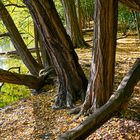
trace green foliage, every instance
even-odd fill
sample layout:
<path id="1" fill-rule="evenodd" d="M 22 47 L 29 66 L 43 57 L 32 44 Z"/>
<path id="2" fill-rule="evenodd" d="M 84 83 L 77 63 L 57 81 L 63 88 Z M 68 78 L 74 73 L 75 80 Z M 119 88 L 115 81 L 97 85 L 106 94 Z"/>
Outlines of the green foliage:
<path id="1" fill-rule="evenodd" d="M 94 0 L 81 0 L 81 4 L 83 19 L 84 17 L 88 18 L 93 19 L 94 7 Z"/>
<path id="2" fill-rule="evenodd" d="M 134 29 L 135 27 L 134 16 L 132 11 L 126 7 L 120 4 L 119 3 L 119 7 L 118 20 L 119 24 L 123 26 L 124 28 L 124 26 L 128 28 L 129 29 Z"/>
<path id="3" fill-rule="evenodd" d="M 32 43 L 34 39 L 34 28 L 32 18 L 30 15 L 30 14 L 27 8 L 25 7 L 26 8 L 21 8 L 14 6 L 7 6 L 10 4 L 16 4 L 20 6 L 25 6 L 23 2 L 21 1 L 23 0 L 3 0 L 3 2 L 6 7 L 6 8 L 11 16 L 16 26 L 21 34 L 21 35 L 25 41 L 26 44 L 29 45 L 31 44 L 32 45 L 34 44 Z M 0 21 L 0 28 L 5 29 L 5 30 L 4 31 L 5 32 L 6 29 L 5 28 L 3 24 Z M 0 33 L 3 32 L 2 30 Z"/>
<path id="4" fill-rule="evenodd" d="M 7 84 L 5 83 L 3 87 L 2 85 L 0 96 L 0 108 L 12 103 L 22 98 L 24 98 L 28 96 L 29 96 L 29 90 L 26 90 L 28 89 L 24 86 L 15 85 L 11 84 Z M 8 70 L 9 68 L 14 67 L 20 67 L 21 69 L 21 73 L 27 73 L 27 68 L 24 66 L 22 61 L 17 58 L 13 57 L 12 59 L 10 58 L 3 59 L 2 62 L 0 60 L 1 67 L 3 67 L 3 68 Z M 13 69 L 9 71 L 18 72 L 18 70 L 17 69 Z"/>
<path id="5" fill-rule="evenodd" d="M 0 108 L 4 107 L 9 104 L 13 103 L 18 100 L 22 98 L 28 97 L 29 95 L 29 91 L 25 86 L 21 86 L 10 84 L 6 84 L 6 82 L 2 88 L 0 95 Z"/>

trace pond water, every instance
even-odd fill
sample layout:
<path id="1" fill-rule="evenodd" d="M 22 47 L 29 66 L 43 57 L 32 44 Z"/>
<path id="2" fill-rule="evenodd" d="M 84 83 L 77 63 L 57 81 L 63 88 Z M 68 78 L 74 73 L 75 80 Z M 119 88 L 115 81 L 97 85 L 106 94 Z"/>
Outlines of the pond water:
<path id="1" fill-rule="evenodd" d="M 4 84 L 1 88 L 0 91 L 0 108 L 2 108 L 22 98 L 24 98 L 28 96 L 29 96 L 29 91 L 27 87 L 23 86 L 16 85 L 5 83 Z M 12 67 L 20 67 L 21 73 L 27 73 L 28 71 L 24 64 L 23 63 L 19 58 L 20 57 L 14 56 L 0 55 L 0 68 L 6 70 L 7 70 Z M 0 40 L 0 53 L 4 52 L 11 51 L 15 50 L 11 42 L 9 41 L 1 42 Z M 11 71 L 18 72 L 18 70 L 16 69 L 12 69 L 14 70 L 9 70 Z M 2 84 L 3 83 L 0 83 L 0 87 Z"/>

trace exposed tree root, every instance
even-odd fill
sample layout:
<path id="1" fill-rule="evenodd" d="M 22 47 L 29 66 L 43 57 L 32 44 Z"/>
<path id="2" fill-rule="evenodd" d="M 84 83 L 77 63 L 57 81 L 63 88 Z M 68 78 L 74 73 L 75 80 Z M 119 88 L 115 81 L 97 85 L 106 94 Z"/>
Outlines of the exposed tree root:
<path id="1" fill-rule="evenodd" d="M 131 96 L 134 87 L 140 79 L 140 59 L 137 59 L 137 60 L 132 68 L 123 79 L 120 84 L 118 88 L 115 93 L 111 96 L 107 103 L 97 110 L 84 121 L 78 126 L 75 128 L 59 136 L 57 140 L 83 140 L 96 130 L 101 126 L 115 114 L 115 113 L 120 111 L 123 107 L 123 105 L 127 103 Z"/>

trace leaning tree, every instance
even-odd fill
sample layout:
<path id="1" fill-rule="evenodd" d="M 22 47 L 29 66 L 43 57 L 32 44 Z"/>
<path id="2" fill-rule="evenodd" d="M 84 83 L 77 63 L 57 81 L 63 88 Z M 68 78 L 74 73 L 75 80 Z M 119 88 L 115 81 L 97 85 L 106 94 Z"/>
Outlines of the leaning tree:
<path id="1" fill-rule="evenodd" d="M 132 91 L 135 84 L 140 78 L 139 73 L 139 59 L 134 67 L 122 82 L 116 94 L 112 95 L 113 91 L 114 70 L 115 58 L 116 37 L 117 31 L 117 16 L 118 0 L 95 0 L 95 13 L 94 20 L 95 18 L 94 35 L 94 45 L 92 61 L 91 68 L 91 74 L 88 86 L 87 95 L 84 103 L 82 107 L 82 112 L 86 111 L 96 112 L 92 116 L 88 118 L 85 122 L 78 127 L 78 130 L 71 131 L 69 135 L 65 135 L 59 138 L 62 139 L 75 139 L 84 138 L 88 136 L 92 131 L 96 129 L 107 120 L 111 116 L 110 114 L 117 110 L 124 101 L 123 99 L 127 98 L 126 94 L 122 93 L 128 93 L 130 87 L 130 91 Z M 56 107 L 69 107 L 73 106 L 74 101 L 80 98 L 84 99 L 85 95 L 85 91 L 87 87 L 87 80 L 83 71 L 78 61 L 78 57 L 74 50 L 72 42 L 70 38 L 67 34 L 62 24 L 54 5 L 53 0 L 24 0 L 31 14 L 36 25 L 43 42 L 45 48 L 58 77 L 59 83 L 59 87 L 58 96 L 56 102 Z M 119 0 L 133 8 L 139 10 L 140 8 L 140 3 L 136 0 Z M 120 103 L 117 100 L 122 99 Z"/>
<path id="2" fill-rule="evenodd" d="M 1 0 L 0 1 L 0 17 L 3 22 L 5 25 L 7 29 L 12 42 L 13 43 L 16 50 L 18 54 L 21 58 L 24 63 L 29 70 L 32 75 L 37 76 L 39 75 L 39 71 L 43 68 L 42 66 L 38 64 L 29 51 L 18 30 L 14 23 L 14 22 L 11 17 L 9 13 L 3 4 Z"/>
<path id="3" fill-rule="evenodd" d="M 30 12 L 42 38 L 54 68 L 58 77 L 59 83 L 59 87 L 58 96 L 56 100 L 56 107 L 72 107 L 74 102 L 78 99 L 81 98 L 83 101 L 85 97 L 85 92 L 87 85 L 87 80 L 83 71 L 78 61 L 78 57 L 74 50 L 72 42 L 70 38 L 67 34 L 65 29 L 59 17 L 54 4 L 52 0 L 24 0 L 25 3 L 30 11 Z"/>

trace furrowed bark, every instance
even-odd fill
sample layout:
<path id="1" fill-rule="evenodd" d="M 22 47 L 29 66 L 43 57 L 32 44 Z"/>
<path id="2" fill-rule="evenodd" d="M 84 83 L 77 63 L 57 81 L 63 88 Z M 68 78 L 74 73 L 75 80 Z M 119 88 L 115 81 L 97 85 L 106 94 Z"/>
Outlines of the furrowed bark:
<path id="1" fill-rule="evenodd" d="M 119 112 L 122 108 L 123 105 L 128 102 L 132 94 L 134 86 L 135 86 L 140 79 L 140 58 L 138 58 L 132 68 L 123 79 L 120 84 L 118 88 L 115 93 L 111 96 L 107 103 L 97 110 L 96 111 L 95 113 L 90 116 L 78 126 L 75 128 L 59 136 L 57 140 L 83 140 L 100 127 L 113 116 L 114 113 Z"/>
<path id="2" fill-rule="evenodd" d="M 82 47 L 89 46 L 84 40 L 83 37 L 82 32 L 79 25 L 77 16 L 76 11 L 75 1 L 73 0 L 67 1 L 69 0 L 61 0 L 62 2 L 62 4 L 64 8 L 65 18 L 66 24 L 66 28 L 67 32 L 69 35 L 72 41 L 74 48 L 78 48 Z"/>
<path id="3" fill-rule="evenodd" d="M 116 0 L 105 0 L 107 1 L 99 0 L 95 0 L 94 17 L 94 23 L 95 21 L 94 28 L 94 46 L 90 71 L 90 79 L 88 85 L 86 97 L 83 107 L 84 112 L 88 112 L 93 113 L 92 112 L 106 103 L 110 97 L 113 91 L 114 76 L 115 64 L 116 44 L 117 27 L 118 1 Z"/>
<path id="4" fill-rule="evenodd" d="M 31 13 L 42 38 L 46 49 L 48 54 L 51 59 L 52 64 L 57 74 L 59 81 L 59 90 L 58 97 L 56 101 L 56 107 L 72 107 L 74 102 L 81 97 L 85 97 L 85 92 L 87 85 L 87 80 L 83 71 L 78 61 L 78 57 L 73 48 L 73 45 L 71 41 L 69 36 L 67 34 L 59 17 L 54 4 L 52 0 L 24 0 Z"/>

